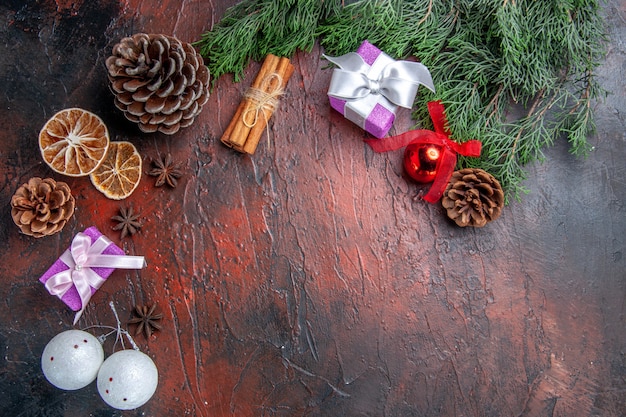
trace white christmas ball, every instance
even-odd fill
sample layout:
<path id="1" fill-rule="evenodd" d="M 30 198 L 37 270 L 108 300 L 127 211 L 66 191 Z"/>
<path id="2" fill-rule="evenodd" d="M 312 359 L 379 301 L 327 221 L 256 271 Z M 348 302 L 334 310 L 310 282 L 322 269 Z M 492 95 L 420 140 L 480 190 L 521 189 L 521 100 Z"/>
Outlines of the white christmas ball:
<path id="1" fill-rule="evenodd" d="M 146 403 L 152 396 L 156 390 L 158 383 L 158 370 L 150 357 L 140 351 L 128 349 L 116 352 L 106 359 L 100 368 L 97 379 L 97 386 L 99 394 L 106 403 L 115 409 L 128 410 L 134 409 Z"/>
<path id="2" fill-rule="evenodd" d="M 76 390 L 86 386 L 95 380 L 104 359 L 104 354 L 102 346 L 98 339 L 89 333 L 79 330 L 69 330 L 58 334 L 48 342 L 44 349 L 41 359 L 41 364 L 44 375 L 51 384 L 63 390 Z"/>

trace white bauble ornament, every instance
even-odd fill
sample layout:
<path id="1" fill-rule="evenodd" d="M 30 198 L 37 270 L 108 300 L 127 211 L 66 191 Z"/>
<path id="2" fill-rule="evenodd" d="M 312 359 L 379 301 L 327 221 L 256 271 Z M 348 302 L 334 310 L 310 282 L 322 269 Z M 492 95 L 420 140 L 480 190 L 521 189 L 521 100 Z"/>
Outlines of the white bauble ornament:
<path id="1" fill-rule="evenodd" d="M 41 359 L 41 364 L 44 375 L 51 384 L 63 390 L 76 390 L 86 386 L 95 380 L 104 359 L 104 354 L 102 346 L 98 339 L 89 333 L 79 330 L 69 330 L 60 333 L 50 340 L 44 349 Z"/>
<path id="2" fill-rule="evenodd" d="M 98 373 L 97 382 L 98 391 L 104 401 L 113 408 L 124 410 L 134 409 L 146 403 L 155 392 L 158 384 L 158 372 L 156 366 L 149 356 L 137 350 L 122 350 L 113 354 L 104 361 Z"/>

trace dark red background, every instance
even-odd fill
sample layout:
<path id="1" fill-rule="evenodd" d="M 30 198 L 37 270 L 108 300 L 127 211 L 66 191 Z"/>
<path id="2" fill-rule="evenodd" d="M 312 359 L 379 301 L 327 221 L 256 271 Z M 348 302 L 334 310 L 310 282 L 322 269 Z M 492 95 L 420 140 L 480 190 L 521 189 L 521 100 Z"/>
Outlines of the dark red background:
<path id="1" fill-rule="evenodd" d="M 419 189 L 402 173 L 402 151 L 376 155 L 362 143 L 365 134 L 329 107 L 326 94 L 330 77 L 318 48 L 292 57 L 296 70 L 269 128 L 270 144 L 264 139 L 253 157 L 240 155 L 218 141 L 260 64 L 252 61 L 242 82 L 235 85 L 229 75 L 218 80 L 205 109 L 194 125 L 173 136 L 142 134 L 114 108 L 103 62 L 120 38 L 138 32 L 166 33 L 192 43 L 215 24 L 234 1 L 148 0 L 49 1 L 4 1 L 0 8 L 4 23 L 0 32 L 0 201 L 4 207 L 0 225 L 0 264 L 2 312 L 0 316 L 0 416 L 615 416 L 626 415 L 626 323 L 625 224 L 624 45 L 626 2 L 612 0 L 604 7 L 611 40 L 607 59 L 597 74 L 611 95 L 597 106 L 598 134 L 589 139 L 596 148 L 587 159 L 571 157 L 564 141 L 547 150 L 545 162 L 529 166 L 528 194 L 507 206 L 501 218 L 482 229 L 460 229 L 447 220 L 441 207 L 415 199 Z M 44 380 L 39 363 L 44 346 L 56 334 L 71 327 L 73 313 L 36 281 L 69 244 L 74 234 L 94 224 L 130 254 L 147 256 L 148 267 L 140 271 L 116 271 L 92 299 L 77 328 L 116 324 L 108 303 L 113 300 L 124 324 L 130 317 L 133 304 L 157 303 L 164 316 L 163 329 L 149 340 L 137 335 L 136 342 L 155 362 L 161 375 L 155 396 L 139 410 L 120 412 L 109 408 L 99 397 L 94 384 L 75 392 L 60 391 Z M 37 146 L 37 133 L 50 116 L 66 107 L 81 107 L 101 115 L 115 140 L 133 141 L 146 162 L 170 152 L 185 172 L 177 189 L 154 188 L 154 178 L 145 175 L 135 193 L 124 202 L 109 201 L 85 179 L 56 175 L 42 161 Z M 11 220 L 9 202 L 17 187 L 35 175 L 67 181 L 77 199 L 77 213 L 60 234 L 38 240 L 21 234 Z M 121 242 L 110 218 L 128 203 L 141 213 L 144 228 Z M 392 133 L 401 133 L 412 126 L 408 111 L 401 110 Z M 120 348 L 110 337 L 104 347 L 107 355 Z"/>

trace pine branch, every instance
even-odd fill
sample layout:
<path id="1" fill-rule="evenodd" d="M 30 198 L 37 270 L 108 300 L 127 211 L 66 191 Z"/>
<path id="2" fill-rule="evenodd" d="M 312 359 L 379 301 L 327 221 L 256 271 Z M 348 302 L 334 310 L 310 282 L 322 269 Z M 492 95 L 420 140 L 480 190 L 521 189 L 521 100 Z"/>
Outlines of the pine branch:
<path id="1" fill-rule="evenodd" d="M 215 80 L 225 73 L 233 73 L 237 82 L 250 59 L 260 60 L 268 53 L 289 56 L 298 50 L 309 51 L 318 40 L 327 54 L 337 56 L 353 51 L 366 39 L 396 59 L 414 56 L 429 68 L 435 83 L 436 95 L 422 88 L 414 106 L 414 119 L 424 127 L 429 127 L 426 102 L 437 98 L 444 103 L 453 137 L 457 140 L 480 139 L 483 143 L 483 156 L 479 158 L 459 158 L 459 167 L 479 166 L 500 179 L 508 197 L 519 198 L 524 191 L 525 164 L 543 158 L 543 149 L 561 137 L 567 137 L 574 155 L 583 155 L 590 149 L 587 138 L 595 128 L 592 103 L 604 94 L 592 74 L 605 55 L 605 35 L 598 0 L 362 0 L 346 4 L 341 0 L 243 0 L 226 12 L 225 17 L 196 43 L 204 57 Z M 516 118 L 514 109 L 526 108 L 524 116 Z"/>
<path id="2" fill-rule="evenodd" d="M 270 53 L 280 56 L 290 56 L 297 50 L 311 51 L 317 38 L 316 29 L 321 18 L 332 13 L 337 5 L 332 2 L 324 2 L 313 0 L 245 0 L 228 9 L 224 17 L 211 31 L 204 33 L 196 45 L 206 61 L 214 80 L 227 73 L 233 73 L 235 82 L 239 81 L 242 74 L 250 59 L 260 60 Z"/>

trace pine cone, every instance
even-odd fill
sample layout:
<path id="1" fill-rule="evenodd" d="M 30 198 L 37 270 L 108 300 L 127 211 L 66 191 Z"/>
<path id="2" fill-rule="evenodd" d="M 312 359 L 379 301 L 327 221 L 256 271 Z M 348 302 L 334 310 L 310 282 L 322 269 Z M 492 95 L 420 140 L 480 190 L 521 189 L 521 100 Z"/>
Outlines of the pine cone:
<path id="1" fill-rule="evenodd" d="M 14 221 L 24 234 L 38 238 L 59 232 L 73 215 L 75 207 L 75 200 L 68 185 L 63 182 L 57 182 L 50 178 L 43 179 L 35 177 L 18 188 L 11 200 L 11 214 Z"/>
<path id="2" fill-rule="evenodd" d="M 467 168 L 454 172 L 443 195 L 442 204 L 447 211 L 447 215 L 459 226 L 463 227 L 467 226 L 482 227 L 489 222 L 498 218 L 504 205 L 504 194 L 501 186 L 497 179 L 487 172 L 481 169 Z"/>
<path id="3" fill-rule="evenodd" d="M 124 38 L 113 47 L 112 55 L 105 60 L 111 88 L 115 95 L 115 106 L 123 111 L 127 119 L 137 123 L 142 131 L 148 133 L 159 131 L 166 134 L 174 134 L 182 127 L 190 126 L 201 111 L 209 96 L 208 85 L 210 74 L 200 54 L 189 44 L 167 35 L 140 33 Z"/>

